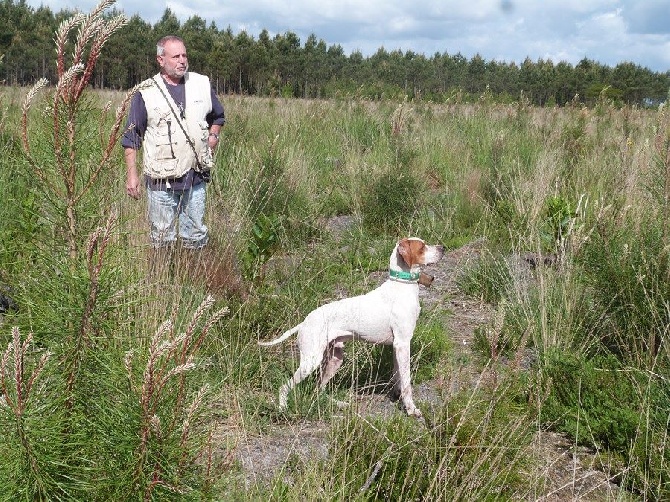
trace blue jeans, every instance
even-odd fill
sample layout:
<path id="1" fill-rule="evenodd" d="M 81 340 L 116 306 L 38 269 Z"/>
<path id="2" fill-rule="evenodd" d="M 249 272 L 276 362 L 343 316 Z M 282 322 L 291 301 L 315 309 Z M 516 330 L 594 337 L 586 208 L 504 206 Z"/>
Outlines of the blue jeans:
<path id="1" fill-rule="evenodd" d="M 148 217 L 150 224 L 150 236 L 152 244 L 156 248 L 164 247 L 174 243 L 177 239 L 177 228 L 184 247 L 194 249 L 204 248 L 208 241 L 208 230 L 203 221 L 205 212 L 206 184 L 202 183 L 188 190 L 180 191 L 147 190 L 148 198 Z"/>

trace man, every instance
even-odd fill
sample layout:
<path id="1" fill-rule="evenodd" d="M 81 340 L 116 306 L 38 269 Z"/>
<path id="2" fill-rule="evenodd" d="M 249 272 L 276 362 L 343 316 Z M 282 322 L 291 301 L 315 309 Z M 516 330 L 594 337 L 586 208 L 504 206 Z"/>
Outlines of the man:
<path id="1" fill-rule="evenodd" d="M 121 139 L 127 169 L 126 190 L 128 195 L 136 200 L 140 197 L 142 184 L 147 190 L 151 241 L 155 249 L 170 246 L 176 242 L 178 233 L 185 248 L 200 249 L 208 243 L 208 229 L 204 223 L 205 201 L 205 187 L 209 177 L 213 153 L 218 144 L 220 130 L 225 121 L 224 109 L 211 86 L 208 77 L 189 71 L 186 49 L 183 40 L 176 36 L 166 36 L 157 42 L 157 60 L 161 72 L 146 81 L 132 99 L 128 115 L 126 131 Z M 138 150 L 142 146 L 143 182 L 141 182 L 136 163 Z"/>

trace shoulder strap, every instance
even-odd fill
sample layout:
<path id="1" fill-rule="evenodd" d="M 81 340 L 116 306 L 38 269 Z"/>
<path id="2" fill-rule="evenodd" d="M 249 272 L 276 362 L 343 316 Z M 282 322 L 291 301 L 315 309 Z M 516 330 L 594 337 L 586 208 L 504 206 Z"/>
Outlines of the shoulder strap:
<path id="1" fill-rule="evenodd" d="M 187 132 L 185 128 L 180 119 L 180 116 L 176 113 L 174 108 L 172 105 L 172 101 L 166 94 L 163 89 L 152 75 L 151 79 L 154 83 L 166 101 L 179 126 L 184 134 L 188 143 L 192 150 L 195 156 L 198 168 L 202 171 L 203 167 L 197 152 L 193 141 Z"/>

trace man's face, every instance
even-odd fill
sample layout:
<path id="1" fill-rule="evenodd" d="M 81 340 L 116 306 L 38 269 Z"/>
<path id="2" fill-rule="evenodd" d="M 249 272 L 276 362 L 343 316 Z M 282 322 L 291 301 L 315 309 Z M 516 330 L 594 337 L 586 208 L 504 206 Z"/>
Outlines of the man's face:
<path id="1" fill-rule="evenodd" d="M 161 71 L 168 77 L 176 81 L 182 78 L 188 69 L 188 60 L 185 46 L 182 42 L 174 41 L 168 41 L 164 47 L 164 52 L 162 56 L 157 56 L 157 60 L 161 68 Z"/>

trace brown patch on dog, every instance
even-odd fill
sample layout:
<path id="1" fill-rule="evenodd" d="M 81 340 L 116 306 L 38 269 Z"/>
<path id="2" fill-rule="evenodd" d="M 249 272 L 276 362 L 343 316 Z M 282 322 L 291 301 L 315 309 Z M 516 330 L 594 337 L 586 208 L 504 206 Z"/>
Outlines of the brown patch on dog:
<path id="1" fill-rule="evenodd" d="M 430 287 L 434 279 L 434 276 L 427 274 L 423 272 L 420 272 L 420 277 L 419 275 L 418 283 L 426 287 Z"/>
<path id="2" fill-rule="evenodd" d="M 405 262 L 410 268 L 414 265 L 419 264 L 423 264 L 425 260 L 424 256 L 425 252 L 425 244 L 422 240 L 416 239 L 404 238 L 399 242 L 398 251 Z"/>

